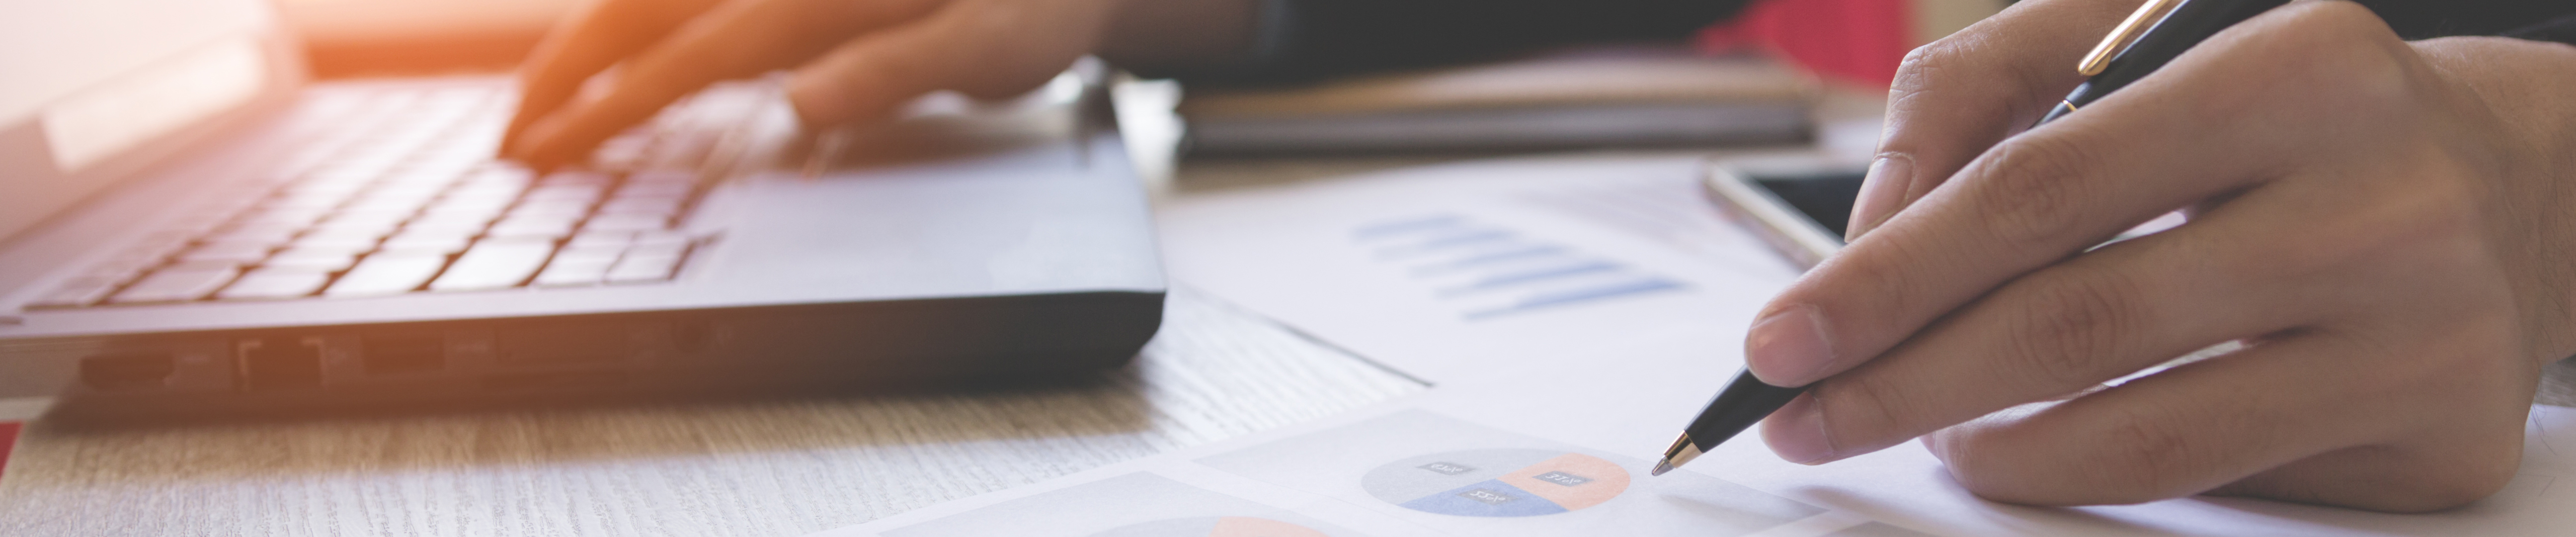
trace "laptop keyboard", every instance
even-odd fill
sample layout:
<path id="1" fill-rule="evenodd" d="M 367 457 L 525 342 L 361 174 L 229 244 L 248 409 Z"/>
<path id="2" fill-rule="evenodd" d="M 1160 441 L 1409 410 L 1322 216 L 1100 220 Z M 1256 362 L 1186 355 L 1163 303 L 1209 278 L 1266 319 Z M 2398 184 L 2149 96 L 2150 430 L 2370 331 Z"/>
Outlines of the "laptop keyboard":
<path id="1" fill-rule="evenodd" d="M 701 165 L 721 150 L 719 129 L 690 128 L 668 117 L 604 143 L 592 168 L 542 174 L 490 159 L 513 98 L 503 85 L 447 87 L 356 87 L 316 91 L 288 121 L 299 147 L 268 172 L 277 182 L 268 192 L 222 202 L 90 268 L 28 307 L 65 308 L 220 301 L 284 300 L 652 283 L 671 280 L 702 239 L 678 228 L 707 190 Z M 713 93 L 697 98 L 703 101 L 741 97 Z"/>

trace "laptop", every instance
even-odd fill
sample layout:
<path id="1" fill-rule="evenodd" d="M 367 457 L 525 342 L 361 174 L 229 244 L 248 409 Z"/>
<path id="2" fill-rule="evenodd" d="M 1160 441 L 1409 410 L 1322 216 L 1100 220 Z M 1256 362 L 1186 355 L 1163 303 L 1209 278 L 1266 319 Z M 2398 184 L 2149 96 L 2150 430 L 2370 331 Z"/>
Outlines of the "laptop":
<path id="1" fill-rule="evenodd" d="M 897 387 L 992 375 L 1043 375 L 1124 365 L 1158 328 L 1165 292 L 1142 187 L 1091 83 L 1075 73 L 1010 104 L 929 98 L 901 120 L 818 136 L 801 134 L 775 83 L 734 83 L 706 90 L 603 146 L 590 166 L 542 174 L 490 158 L 516 97 L 500 77 L 310 83 L 295 47 L 265 0 L 0 1 L 0 153 L 0 397 L 63 396 L 56 413 L 145 417 L 357 411 Z"/>

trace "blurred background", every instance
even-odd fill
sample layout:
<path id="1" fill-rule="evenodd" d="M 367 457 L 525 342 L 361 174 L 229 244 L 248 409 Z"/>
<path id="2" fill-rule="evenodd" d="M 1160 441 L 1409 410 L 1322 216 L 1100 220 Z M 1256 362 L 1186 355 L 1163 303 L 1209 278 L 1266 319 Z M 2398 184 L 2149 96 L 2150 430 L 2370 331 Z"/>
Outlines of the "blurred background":
<path id="1" fill-rule="evenodd" d="M 342 78 L 508 71 L 516 66 L 556 22 L 589 0 L 277 0 L 284 15 L 304 38 L 315 75 L 324 78 Z M 1906 49 L 1943 37 L 2000 10 L 2009 0 L 1769 0 L 1755 4 L 1738 20 L 1702 34 L 1702 45 L 1717 48 L 1746 44 L 1782 50 L 1812 68 L 1855 84 L 1883 84 Z"/>

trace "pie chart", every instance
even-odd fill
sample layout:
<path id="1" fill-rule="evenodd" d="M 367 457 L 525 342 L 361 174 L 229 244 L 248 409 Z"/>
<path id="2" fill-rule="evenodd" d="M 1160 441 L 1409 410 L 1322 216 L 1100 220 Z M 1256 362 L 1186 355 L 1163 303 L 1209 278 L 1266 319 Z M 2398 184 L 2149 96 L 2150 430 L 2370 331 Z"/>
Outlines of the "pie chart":
<path id="1" fill-rule="evenodd" d="M 1330 537 L 1325 533 L 1299 525 L 1264 518 L 1238 517 L 1202 517 L 1169 519 L 1124 526 L 1094 534 L 1090 537 Z"/>
<path id="2" fill-rule="evenodd" d="M 1623 493 L 1631 482 L 1629 473 L 1614 463 L 1590 455 L 1558 451 L 1517 449 L 1452 452 L 1414 457 L 1383 465 L 1362 477 L 1362 488 L 1377 499 L 1413 510 L 1444 515 L 1491 517 L 1537 516 L 1569 512 L 1601 504 Z"/>

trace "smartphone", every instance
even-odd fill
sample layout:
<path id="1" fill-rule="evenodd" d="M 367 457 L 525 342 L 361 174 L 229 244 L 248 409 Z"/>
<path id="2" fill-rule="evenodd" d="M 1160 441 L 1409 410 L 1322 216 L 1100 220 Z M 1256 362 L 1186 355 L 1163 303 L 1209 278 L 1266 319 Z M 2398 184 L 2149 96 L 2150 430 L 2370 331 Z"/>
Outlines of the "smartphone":
<path id="1" fill-rule="evenodd" d="M 1702 184 L 1708 196 L 1730 216 L 1752 230 L 1774 248 L 1803 268 L 1811 268 L 1843 247 L 1847 224 L 1866 172 L 1865 168 L 1820 161 L 1793 161 L 1721 163 L 1711 166 Z"/>
<path id="2" fill-rule="evenodd" d="M 1867 170 L 1860 166 L 1829 164 L 1819 161 L 1787 160 L 1754 162 L 1720 163 L 1709 167 L 1703 188 L 1723 212 L 1752 230 L 1775 249 L 1804 268 L 1811 268 L 1843 247 L 1847 224 Z M 2184 213 L 2177 210 L 2139 224 L 2093 247 L 2095 248 L 2171 229 L 2188 221 Z"/>

